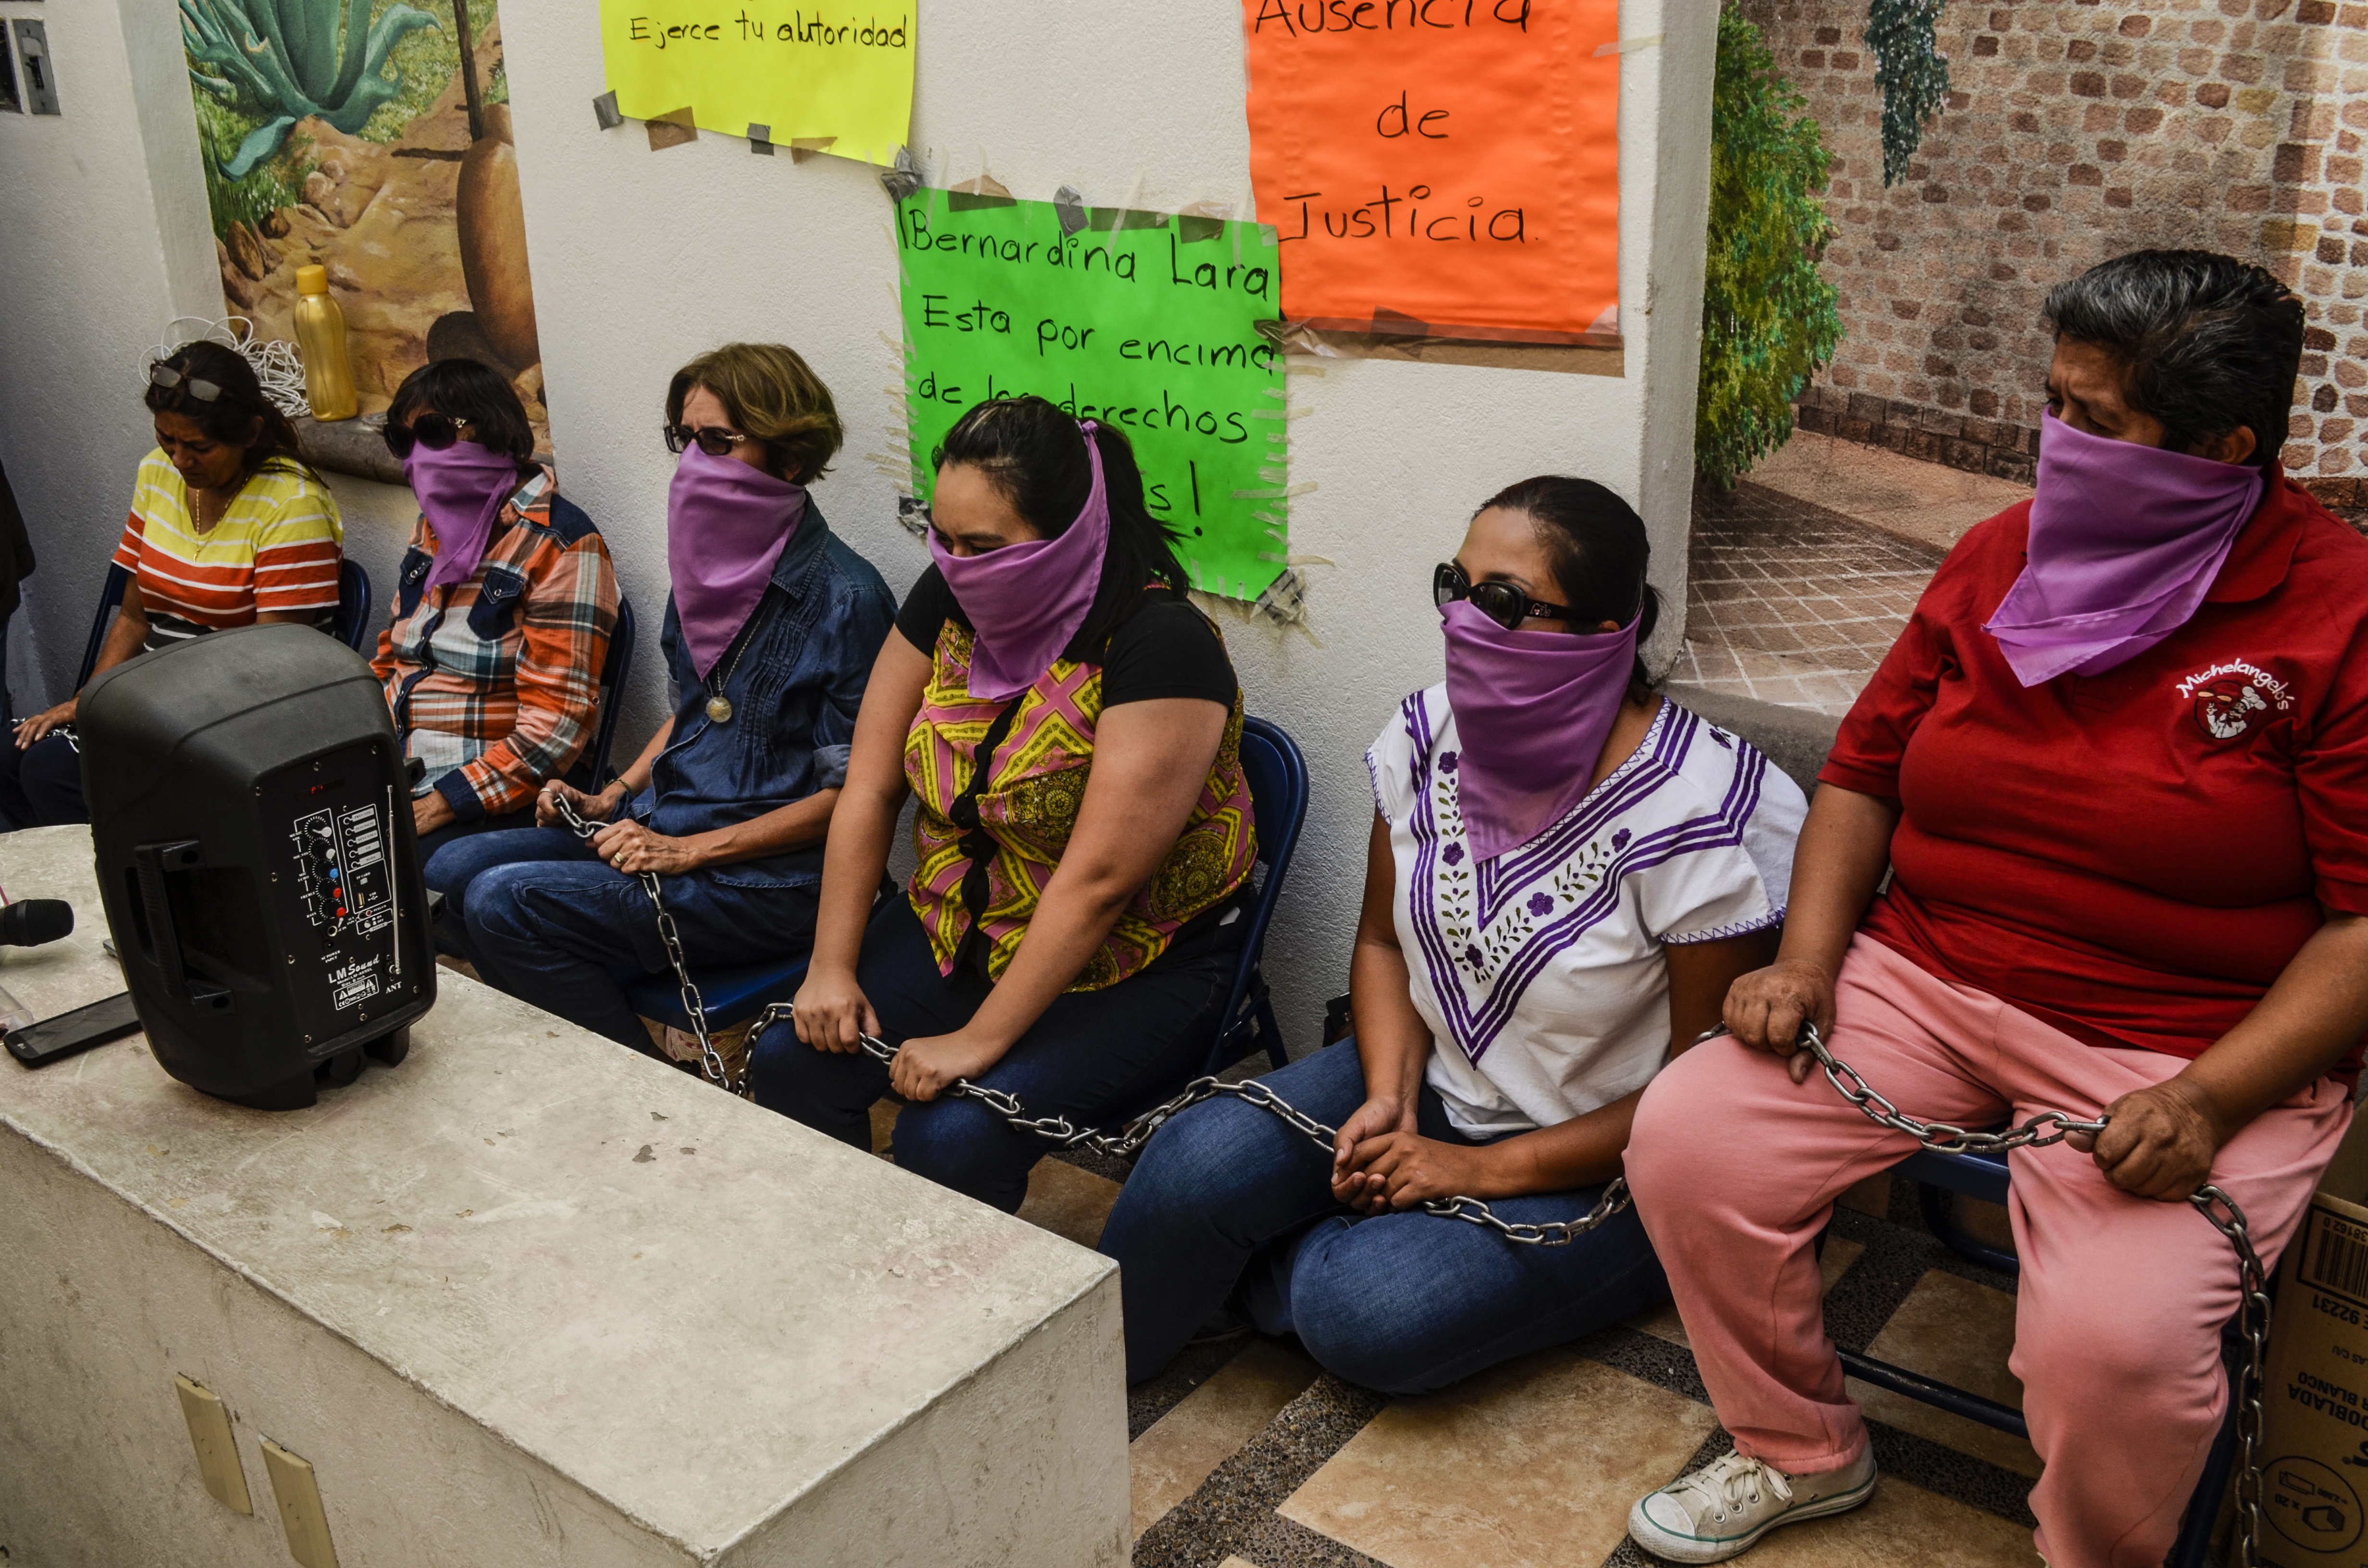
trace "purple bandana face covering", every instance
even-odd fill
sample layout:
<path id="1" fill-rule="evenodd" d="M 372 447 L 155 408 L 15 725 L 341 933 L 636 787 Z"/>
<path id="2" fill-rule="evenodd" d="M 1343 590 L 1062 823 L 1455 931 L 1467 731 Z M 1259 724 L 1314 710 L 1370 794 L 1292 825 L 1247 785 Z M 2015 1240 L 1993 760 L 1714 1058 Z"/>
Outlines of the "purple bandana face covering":
<path id="1" fill-rule="evenodd" d="M 1456 782 L 1465 831 L 1474 857 L 1484 861 L 1519 847 L 1550 826 L 1582 799 L 1628 689 L 1634 669 L 1641 616 L 1616 633 L 1581 633 L 1506 631 L 1467 601 L 1455 601 L 1441 608 L 1446 643 L 1446 686 L 1462 754 Z"/>
<path id="2" fill-rule="evenodd" d="M 436 537 L 436 558 L 424 587 L 429 590 L 467 582 L 477 570 L 488 547 L 495 519 L 521 482 L 515 460 L 476 443 L 463 440 L 439 450 L 418 446 L 404 461 L 404 472 Z"/>
<path id="3" fill-rule="evenodd" d="M 2209 592 L 2238 534 L 2262 499 L 2266 470 L 2103 437 L 2076 429 L 2045 414 L 2024 569 L 1987 625 L 2023 687 L 2035 687 L 2068 671 L 2086 676 L 2103 674 L 2163 641 L 2192 617 Z"/>
<path id="4" fill-rule="evenodd" d="M 1027 688 L 1053 665 L 1084 623 L 1099 590 L 1110 533 L 1110 516 L 1094 422 L 1081 424 L 1092 470 L 1091 491 L 1077 518 L 1058 538 L 1012 544 L 970 558 L 952 555 L 933 528 L 928 540 L 931 554 L 976 635 L 969 677 L 970 694 L 987 701 L 1003 701 Z"/>
<path id="5" fill-rule="evenodd" d="M 670 488 L 667 518 L 669 572 L 678 619 L 700 677 L 705 679 L 746 625 L 802 518 L 807 497 L 806 488 L 731 458 L 711 457 L 694 443 L 683 452 Z"/>

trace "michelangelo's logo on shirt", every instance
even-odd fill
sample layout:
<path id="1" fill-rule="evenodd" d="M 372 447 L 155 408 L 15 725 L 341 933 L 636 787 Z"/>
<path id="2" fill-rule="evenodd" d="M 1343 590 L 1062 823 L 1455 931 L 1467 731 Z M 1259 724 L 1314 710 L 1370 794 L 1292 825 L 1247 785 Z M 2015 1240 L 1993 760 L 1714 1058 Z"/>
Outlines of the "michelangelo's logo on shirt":
<path id="1" fill-rule="evenodd" d="M 2218 741 L 2231 741 L 2245 734 L 2265 715 L 2291 710 L 2294 699 L 2286 684 L 2242 659 L 2214 665 L 2177 683 L 2178 695 L 2192 703 L 2195 719 L 2207 736 Z"/>

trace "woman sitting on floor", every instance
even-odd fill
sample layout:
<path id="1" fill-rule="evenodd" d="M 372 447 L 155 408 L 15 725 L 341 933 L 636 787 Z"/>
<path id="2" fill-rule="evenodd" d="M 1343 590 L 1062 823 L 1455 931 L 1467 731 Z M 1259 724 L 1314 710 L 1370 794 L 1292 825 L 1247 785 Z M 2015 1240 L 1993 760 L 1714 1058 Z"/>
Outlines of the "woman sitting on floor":
<path id="1" fill-rule="evenodd" d="M 1118 1199 L 1099 1246 L 1121 1264 L 1129 1381 L 1154 1377 L 1192 1336 L 1242 1324 L 1299 1336 L 1318 1362 L 1348 1380 L 1394 1393 L 1425 1392 L 1512 1357 L 1580 1336 L 1665 1299 L 1667 1284 L 1633 1209 L 1561 1248 L 1520 1247 L 1457 1220 L 1405 1212 L 1427 1199 L 1467 1194 L 1518 1224 L 1585 1215 L 1621 1169 L 1632 1117 L 1647 1081 L 1712 1022 L 1732 979 L 1766 960 L 1783 914 L 1802 792 L 1755 750 L 1653 692 L 1636 651 L 1656 619 L 1642 520 L 1600 484 L 1549 476 L 1513 485 L 1486 504 L 1433 585 L 1446 636 L 1446 682 L 1409 697 L 1367 754 L 1377 803 L 1351 973 L 1355 1036 L 1263 1078 L 1290 1105 L 1340 1130 L 1331 1161 L 1269 1111 L 1226 1098 L 1188 1109 L 1154 1137 Z"/>
<path id="2" fill-rule="evenodd" d="M 2220 255 L 2142 251 L 2100 265 L 2051 293 L 2045 313 L 2056 335 L 2034 497 L 1976 527 L 1952 551 L 1839 733 L 1802 838 L 1793 910 L 1776 964 L 1739 980 L 1724 1008 L 1734 1037 L 1705 1043 L 1655 1083 L 1638 1114 L 1628 1169 L 1711 1397 L 1736 1449 L 1635 1504 L 1630 1534 L 1657 1556 L 1702 1563 L 1736 1556 L 1770 1528 L 1857 1506 L 1876 1485 L 1865 1426 L 1823 1325 L 1815 1243 L 1839 1192 L 1915 1149 L 1834 1093 L 1796 1042 L 1809 1024 L 1877 1091 L 1917 1118 L 1977 1128 L 2048 1110 L 2111 1122 L 2095 1139 L 2013 1152 L 2009 1214 L 2021 1265 L 2012 1360 L 2043 1474 L 2031 1494 L 2040 1552 L 2057 1568 L 2152 1568 L 2165 1559 L 2226 1407 L 2220 1331 L 2240 1303 L 2234 1250 L 2184 1199 L 2209 1180 L 2244 1210 L 2258 1254 L 2272 1269 L 2350 1122 L 2368 990 L 2368 545 L 2278 470 L 2304 338 L 2304 305 L 2269 272 Z"/>
<path id="3" fill-rule="evenodd" d="M 1183 597 L 1188 582 L 1162 528 L 1145 509 L 1141 477 L 1125 437 L 1031 396 L 981 403 L 957 420 L 939 453 L 930 544 L 936 562 L 915 587 L 872 672 L 826 864 L 822 920 L 794 1025 L 765 1036 L 753 1059 L 757 1101 L 867 1149 L 870 1108 L 892 1088 L 908 1101 L 894 1135 L 898 1164 L 1010 1212 L 1047 1143 L 1019 1133 L 977 1102 L 943 1094 L 960 1077 L 1016 1096 L 1033 1113 L 1103 1124 L 1178 1090 L 1204 1061 L 1240 955 L 1238 905 L 1256 857 L 1251 805 L 1238 755 L 1243 711 L 1238 684 L 1214 626 Z M 871 907 L 906 794 L 919 795 L 914 835 L 919 862 L 906 895 Z M 859 1050 L 859 1029 L 900 1048 L 892 1066 Z"/>
<path id="4" fill-rule="evenodd" d="M 399 386 L 387 413 L 384 434 L 422 507 L 400 574 L 397 603 L 374 660 L 409 758 L 425 765 L 412 800 L 422 862 L 430 887 L 445 886 L 437 854 L 448 844 L 484 830 L 529 826 L 539 789 L 587 753 L 598 719 L 599 682 L 617 618 L 618 588 L 606 544 L 585 513 L 559 494 L 552 473 L 533 461 L 534 437 L 524 406 L 507 379 L 473 360 L 450 358 L 415 369 Z"/>
<path id="5" fill-rule="evenodd" d="M 120 608 L 99 650 L 94 676 L 145 651 L 219 630 L 282 620 L 326 627 L 338 604 L 343 533 L 339 509 L 326 484 L 298 457 L 295 433 L 286 415 L 266 397 L 252 366 L 234 349 L 199 339 L 151 365 L 145 394 L 159 445 L 140 464 L 129 517 L 112 562 L 129 573 Z M 80 694 L 17 724 L 13 745 L 0 744 L 0 812 L 17 827 L 85 822 L 79 754 L 70 730 Z"/>
<path id="6" fill-rule="evenodd" d="M 436 869 L 449 901 L 443 929 L 487 982 L 622 1043 L 647 1050 L 650 1039 L 609 971 L 612 966 L 670 973 L 669 958 L 639 873 L 655 872 L 692 970 L 798 955 L 812 938 L 822 848 L 843 778 L 866 674 L 894 622 L 894 598 L 873 567 L 834 535 L 807 491 L 844 439 L 830 392 L 794 351 L 779 345 L 732 344 L 699 358 L 677 373 L 667 392 L 666 441 L 680 457 L 667 503 L 669 595 L 661 642 L 677 707 L 634 763 L 597 795 L 556 780 L 543 787 L 536 829 L 480 836 L 447 849 Z M 561 800 L 602 828 L 588 845 L 562 824 Z"/>

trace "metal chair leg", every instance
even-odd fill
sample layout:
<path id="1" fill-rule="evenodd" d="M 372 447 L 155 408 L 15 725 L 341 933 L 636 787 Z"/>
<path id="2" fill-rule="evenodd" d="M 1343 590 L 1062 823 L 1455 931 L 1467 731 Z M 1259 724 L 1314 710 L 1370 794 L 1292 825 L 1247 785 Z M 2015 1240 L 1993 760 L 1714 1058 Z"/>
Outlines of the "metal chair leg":
<path id="1" fill-rule="evenodd" d="M 1255 1012 L 1260 1037 L 1264 1044 L 1271 1066 L 1276 1069 L 1288 1065 L 1289 1060 L 1269 994 L 1262 983 L 1258 990 Z"/>
<path id="2" fill-rule="evenodd" d="M 1954 1194 L 1931 1183 L 1918 1183 L 1919 1202 L 1928 1228 L 1949 1247 L 1968 1259 L 2012 1277 L 2019 1275 L 2020 1262 L 2016 1255 L 1985 1243 L 1959 1226 L 1953 1219 Z"/>

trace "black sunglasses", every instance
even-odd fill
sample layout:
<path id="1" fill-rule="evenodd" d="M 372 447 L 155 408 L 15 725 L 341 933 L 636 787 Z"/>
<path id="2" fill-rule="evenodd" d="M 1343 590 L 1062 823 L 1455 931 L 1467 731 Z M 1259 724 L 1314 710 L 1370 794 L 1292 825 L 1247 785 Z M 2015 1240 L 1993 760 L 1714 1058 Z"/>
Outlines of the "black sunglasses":
<path id="1" fill-rule="evenodd" d="M 750 439 L 747 436 L 715 426 L 706 426 L 694 429 L 682 426 L 667 425 L 663 427 L 667 450 L 678 455 L 694 442 L 707 456 L 723 457 L 730 455 L 734 445 Z"/>
<path id="2" fill-rule="evenodd" d="M 1468 600 L 1490 619 L 1508 631 L 1519 631 L 1525 619 L 1534 618 L 1570 620 L 1573 613 L 1566 608 L 1529 598 L 1520 589 L 1509 584 L 1494 581 L 1474 585 L 1459 564 L 1450 562 L 1438 564 L 1434 570 L 1433 593 L 1435 605 L 1441 608 L 1459 600 Z"/>
<path id="3" fill-rule="evenodd" d="M 407 426 L 390 422 L 383 428 L 383 437 L 388 448 L 397 459 L 406 459 L 417 446 L 432 450 L 446 450 L 461 438 L 461 432 L 472 423 L 466 419 L 454 419 L 431 411 L 416 414 Z"/>
<path id="4" fill-rule="evenodd" d="M 215 382 L 191 376 L 166 362 L 159 360 L 152 365 L 149 375 L 151 385 L 168 390 L 181 388 L 190 397 L 201 402 L 213 403 L 223 394 L 223 388 Z"/>

